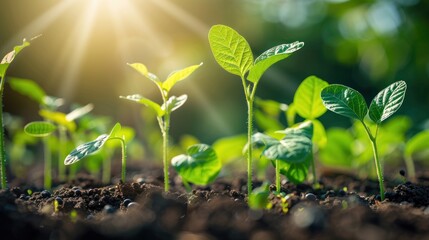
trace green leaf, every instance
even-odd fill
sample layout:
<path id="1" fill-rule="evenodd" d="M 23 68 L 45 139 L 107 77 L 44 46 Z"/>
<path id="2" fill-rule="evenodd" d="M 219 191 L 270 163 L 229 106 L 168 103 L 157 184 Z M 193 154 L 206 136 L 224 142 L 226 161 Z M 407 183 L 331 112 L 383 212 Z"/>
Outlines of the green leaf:
<path id="1" fill-rule="evenodd" d="M 167 80 L 166 81 L 162 83 L 162 89 L 166 90 L 168 93 L 174 85 L 178 82 L 183 80 L 193 73 L 193 72 L 201 66 L 202 66 L 203 63 L 198 64 L 200 65 L 194 65 L 174 72 L 168 76 Z"/>
<path id="2" fill-rule="evenodd" d="M 184 180 L 199 185 L 206 185 L 212 182 L 216 178 L 219 173 L 221 168 L 221 164 L 216 155 L 215 151 L 209 146 L 205 144 L 197 144 L 188 148 L 187 155 L 183 154 L 177 156 L 172 159 L 172 165 Z"/>
<path id="3" fill-rule="evenodd" d="M 120 123 L 116 123 L 112 129 L 109 135 L 109 139 L 111 137 L 117 137 L 122 138 L 122 134 L 120 134 L 120 133 L 122 129 L 122 127 Z"/>
<path id="4" fill-rule="evenodd" d="M 343 85 L 337 84 L 332 85 L 328 86 L 323 89 L 321 95 L 323 103 L 327 109 L 340 115 L 355 119 L 363 121 L 368 111 L 368 108 L 364 98 L 359 92 L 353 89 Z"/>
<path id="5" fill-rule="evenodd" d="M 276 133 L 279 133 L 287 135 L 301 135 L 306 137 L 310 139 L 312 139 L 313 135 L 313 126 L 312 121 L 308 120 L 301 123 L 297 124 L 293 126 L 280 131 L 276 131 Z"/>
<path id="6" fill-rule="evenodd" d="M 328 140 L 326 146 L 319 151 L 320 161 L 324 166 L 337 167 L 344 167 L 351 168 L 353 165 L 353 152 L 354 138 L 351 133 L 347 130 L 342 128 L 330 128 L 327 132 L 327 138 Z"/>
<path id="7" fill-rule="evenodd" d="M 408 141 L 405 146 L 404 155 L 408 157 L 410 157 L 414 154 L 421 151 L 429 149 L 429 130 L 427 130 L 418 133 L 410 139 Z"/>
<path id="8" fill-rule="evenodd" d="M 213 54 L 215 58 L 219 65 L 227 71 L 233 74 L 240 76 L 244 78 L 245 75 L 253 65 L 253 55 L 250 47 L 248 43 L 244 37 L 243 37 L 233 29 L 227 26 L 223 25 L 215 25 L 211 27 L 208 35 L 209 43 Z"/>
<path id="9" fill-rule="evenodd" d="M 288 126 L 293 126 L 295 124 L 296 112 L 296 108 L 294 103 L 290 103 L 288 107 L 285 116 L 286 114 L 286 118 Z"/>
<path id="10" fill-rule="evenodd" d="M 315 76 L 310 76 L 305 79 L 300 85 L 297 90 L 294 96 L 294 104 L 296 108 L 297 113 L 302 117 L 306 119 L 315 119 L 319 117 L 325 113 L 326 109 L 322 101 L 321 96 L 321 92 L 324 87 L 328 86 L 328 83 Z"/>
<path id="11" fill-rule="evenodd" d="M 152 81 L 158 86 L 161 87 L 162 85 L 162 83 L 156 75 L 150 72 L 148 72 L 147 67 L 143 64 L 139 63 L 135 63 L 129 64 L 128 62 L 128 65 L 147 78 Z"/>
<path id="12" fill-rule="evenodd" d="M 278 159 L 290 163 L 298 163 L 303 162 L 312 151 L 312 143 L 311 139 L 310 139 L 305 136 L 299 135 L 291 134 L 286 136 L 281 140 L 280 140 L 278 144 L 275 144 L 269 147 L 264 150 L 263 155 L 269 159 L 274 160 Z"/>
<path id="13" fill-rule="evenodd" d="M 323 148 L 327 143 L 327 138 L 325 129 L 323 125 L 319 120 L 315 119 L 311 121 L 312 122 L 314 130 L 313 133 L 313 143 L 315 143 L 318 147 L 319 148 Z"/>
<path id="14" fill-rule="evenodd" d="M 105 134 L 98 136 L 95 140 L 94 140 L 90 142 L 80 145 L 75 149 L 65 158 L 64 163 L 66 165 L 70 165 L 77 162 L 86 156 L 100 149 L 105 143 L 109 138 L 109 135 Z"/>
<path id="15" fill-rule="evenodd" d="M 171 96 L 166 103 L 167 109 L 166 108 L 164 103 L 161 107 L 161 108 L 163 111 L 168 112 L 172 112 L 179 108 L 185 103 L 187 99 L 187 95 L 185 94 L 178 97 L 175 96 Z"/>
<path id="16" fill-rule="evenodd" d="M 253 209 L 269 209 L 271 205 L 269 198 L 268 198 L 270 194 L 269 185 L 268 183 L 264 183 L 263 185 L 259 187 L 254 189 L 249 196 L 248 201 L 249 207 Z"/>
<path id="17" fill-rule="evenodd" d="M 277 62 L 282 60 L 290 56 L 294 52 L 298 50 L 304 46 L 303 42 L 297 42 L 292 43 L 279 45 L 269 49 L 256 58 L 254 65 L 250 70 L 247 79 L 250 81 L 255 83 L 258 82 L 263 74 L 269 67 Z"/>
<path id="18" fill-rule="evenodd" d="M 44 137 L 49 135 L 56 130 L 56 126 L 53 124 L 49 122 L 43 121 L 34 121 L 36 122 L 31 122 L 27 124 L 24 128 L 25 133 L 31 136 L 38 137 Z"/>
<path id="19" fill-rule="evenodd" d="M 139 94 L 133 94 L 135 95 L 121 96 L 120 97 L 120 98 L 132 101 L 137 102 L 151 108 L 156 112 L 158 117 L 161 117 L 165 115 L 165 111 L 162 109 L 160 105 L 156 103 L 151 100 L 144 97 Z"/>
<path id="20" fill-rule="evenodd" d="M 259 132 L 252 135 L 252 143 L 258 145 L 264 146 L 267 148 L 277 144 L 279 144 L 279 140 L 265 134 Z"/>
<path id="21" fill-rule="evenodd" d="M 244 135 L 239 135 L 228 137 L 218 139 L 214 142 L 212 146 L 215 151 L 216 152 L 219 159 L 222 163 L 224 165 L 238 159 L 241 159 L 243 156 L 243 146 L 245 146 L 247 142 L 247 136 L 243 134 Z"/>
<path id="22" fill-rule="evenodd" d="M 406 90 L 407 86 L 404 81 L 399 81 L 390 85 L 378 93 L 371 103 L 369 109 L 369 116 L 374 122 L 378 124 L 385 120 L 397 111 L 400 107 L 405 97 Z"/>
<path id="23" fill-rule="evenodd" d="M 44 104 L 44 98 L 46 97 L 46 93 L 45 92 L 37 83 L 32 80 L 27 79 L 17 78 L 8 77 L 7 80 L 12 89 L 23 95 L 28 97 L 33 100 L 42 105 Z"/>
<path id="24" fill-rule="evenodd" d="M 4 77 L 5 74 L 10 64 L 19 53 L 21 50 L 30 45 L 30 42 L 24 39 L 22 44 L 20 45 L 15 46 L 13 50 L 4 56 L 0 63 L 0 77 Z"/>
<path id="25" fill-rule="evenodd" d="M 310 160 L 312 159 L 313 155 L 309 154 L 307 158 L 302 162 L 298 163 L 288 163 L 280 161 L 279 163 L 280 169 L 280 173 L 285 176 L 290 181 L 296 184 L 298 184 L 304 182 L 307 178 L 309 168 L 310 164 Z"/>
<path id="26" fill-rule="evenodd" d="M 53 122 L 59 125 L 66 127 L 69 131 L 74 132 L 76 129 L 76 125 L 73 121 L 69 121 L 64 113 L 60 112 L 56 112 L 44 109 L 43 109 L 39 111 L 40 116 L 41 116 L 45 119 Z"/>

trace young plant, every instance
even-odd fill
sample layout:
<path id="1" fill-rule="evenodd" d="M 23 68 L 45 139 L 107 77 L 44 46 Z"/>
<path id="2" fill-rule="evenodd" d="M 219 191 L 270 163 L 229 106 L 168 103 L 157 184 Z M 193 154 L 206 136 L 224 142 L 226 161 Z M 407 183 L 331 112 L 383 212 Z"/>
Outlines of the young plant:
<path id="1" fill-rule="evenodd" d="M 383 172 L 378 153 L 377 144 L 377 137 L 380 123 L 396 112 L 401 106 L 404 99 L 407 85 L 404 81 L 399 81 L 390 85 L 378 93 L 372 101 L 369 107 L 369 109 L 363 96 L 358 91 L 343 85 L 335 84 L 328 86 L 322 90 L 321 97 L 326 108 L 340 115 L 355 119 L 362 123 L 372 146 L 376 171 L 379 182 L 380 194 L 381 200 L 384 200 L 385 192 L 384 187 Z M 367 114 L 375 124 L 375 133 L 371 132 L 370 128 L 364 121 Z"/>
<path id="2" fill-rule="evenodd" d="M 324 106 L 322 101 L 320 97 L 321 92 L 324 87 L 328 86 L 328 83 L 319 78 L 315 76 L 309 76 L 300 84 L 294 96 L 293 103 L 289 105 L 288 114 L 289 114 L 288 121 L 289 126 L 294 125 L 295 117 L 295 113 L 301 117 L 312 122 L 314 128 L 313 139 L 314 147 L 323 147 L 326 143 L 326 132 L 324 127 L 322 123 L 317 119 L 325 113 L 327 109 Z M 316 169 L 314 160 L 314 156 L 311 156 L 311 165 L 313 177 L 313 184 L 317 184 Z M 318 149 L 313 149 L 315 153 Z"/>
<path id="3" fill-rule="evenodd" d="M 9 66 L 18 54 L 26 47 L 30 45 L 30 42 L 24 39 L 22 45 L 15 46 L 13 50 L 4 56 L 0 63 L 0 168 L 1 188 L 4 189 L 6 188 L 6 158 L 4 142 L 3 106 L 3 94 L 5 82 L 6 73 Z"/>
<path id="4" fill-rule="evenodd" d="M 172 159 L 172 165 L 181 177 L 185 187 L 189 193 L 191 188 L 188 182 L 198 185 L 207 185 L 214 181 L 218 175 L 220 171 L 222 166 L 220 160 L 217 158 L 216 153 L 213 148 L 208 145 L 204 144 L 197 144 L 190 146 L 187 150 L 187 154 L 183 154 L 176 156 Z"/>
<path id="5" fill-rule="evenodd" d="M 284 44 L 273 47 L 263 53 L 254 60 L 253 54 L 249 45 L 245 38 L 238 33 L 233 29 L 227 26 L 221 25 L 213 25 L 209 32 L 208 37 L 211 49 L 216 60 L 220 66 L 228 72 L 237 75 L 241 78 L 248 109 L 248 135 L 247 137 L 248 143 L 251 143 L 253 128 L 253 107 L 257 86 L 262 75 L 271 65 L 290 56 L 294 52 L 305 46 L 303 42 L 296 42 L 288 44 Z M 248 181 L 247 186 L 249 195 L 252 190 L 252 144 L 248 144 L 247 155 L 247 165 Z"/>
<path id="6" fill-rule="evenodd" d="M 55 125 L 49 122 L 43 121 L 35 121 L 37 122 L 32 122 L 27 124 L 24 128 L 25 133 L 31 136 L 36 137 L 43 137 L 44 145 L 44 157 L 45 161 L 44 166 L 44 188 L 47 189 L 51 189 L 52 183 L 52 159 L 50 153 L 47 136 L 48 136 L 54 132 L 57 128 Z"/>
<path id="7" fill-rule="evenodd" d="M 415 168 L 413 159 L 413 155 L 417 154 L 418 153 L 426 152 L 429 148 L 429 130 L 425 130 L 425 131 L 420 132 L 415 135 L 406 142 L 404 152 L 404 156 L 408 177 L 413 181 L 417 180 L 416 179 Z"/>
<path id="8" fill-rule="evenodd" d="M 94 140 L 80 145 L 75 149 L 65 158 L 64 163 L 66 165 L 70 165 L 75 163 L 79 161 L 88 155 L 98 150 L 104 146 L 107 141 L 112 140 L 119 140 L 121 144 L 122 156 L 122 164 L 121 179 L 124 183 L 126 179 L 126 149 L 125 138 L 121 131 L 121 127 L 120 123 L 116 123 L 109 134 L 103 134 L 99 136 Z"/>
<path id="9" fill-rule="evenodd" d="M 261 133 L 257 133 L 253 135 L 252 143 L 265 146 L 262 155 L 268 159 L 274 162 L 276 172 L 275 176 L 276 180 L 276 189 L 279 194 L 281 190 L 280 174 L 284 174 L 291 181 L 297 183 L 304 181 L 308 173 L 309 163 L 312 154 L 312 146 L 313 126 L 311 121 L 306 121 L 295 127 L 289 128 L 278 132 L 286 135 L 280 140 Z"/>
<path id="10" fill-rule="evenodd" d="M 163 104 L 161 105 L 157 104 L 157 103 L 138 94 L 119 97 L 121 98 L 133 101 L 142 104 L 151 108 L 157 113 L 157 118 L 163 137 L 163 154 L 164 176 L 164 187 L 165 191 L 169 191 L 169 172 L 168 151 L 168 142 L 170 123 L 170 116 L 172 112 L 182 106 L 187 101 L 187 95 L 185 94 L 178 97 L 174 96 L 169 97 L 170 91 L 175 84 L 183 80 L 193 73 L 197 69 L 203 64 L 195 65 L 171 73 L 165 81 L 161 81 L 155 74 L 148 72 L 146 66 L 140 63 L 128 64 L 141 74 L 156 84 L 162 96 Z"/>

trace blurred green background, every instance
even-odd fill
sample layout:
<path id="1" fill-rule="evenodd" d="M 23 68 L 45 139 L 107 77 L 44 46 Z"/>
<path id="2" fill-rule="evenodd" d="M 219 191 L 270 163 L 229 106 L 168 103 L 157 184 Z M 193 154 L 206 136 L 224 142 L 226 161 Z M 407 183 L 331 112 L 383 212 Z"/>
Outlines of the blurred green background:
<path id="1" fill-rule="evenodd" d="M 358 1 L 334 0 L 155 0 L 48 0 L 41 1 L 23 0 L 2 0 L 0 4 L 0 56 L 4 55 L 24 39 L 43 34 L 18 56 L 9 69 L 8 75 L 32 79 L 41 85 L 49 95 L 64 98 L 66 103 L 65 110 L 73 103 L 86 104 L 92 102 L 95 106 L 94 113 L 109 116 L 125 125 L 135 126 L 138 131 L 138 137 L 143 139 L 144 133 L 141 119 L 141 106 L 119 99 L 119 95 L 126 95 L 138 93 L 160 102 L 160 97 L 155 85 L 131 69 L 126 63 L 143 62 L 149 70 L 164 80 L 171 71 L 204 62 L 203 66 L 188 79 L 177 85 L 172 91 L 173 95 L 189 94 L 188 101 L 179 111 L 173 112 L 171 134 L 176 140 L 184 134 L 194 135 L 203 142 L 211 143 L 218 138 L 246 132 L 246 106 L 240 79 L 224 71 L 213 59 L 206 35 L 213 24 L 225 24 L 235 29 L 246 38 L 256 56 L 274 45 L 296 41 L 306 42 L 304 48 L 286 60 L 274 65 L 262 78 L 256 94 L 262 98 L 290 104 L 298 84 L 309 75 L 315 75 L 330 83 L 340 83 L 353 87 L 364 94 L 368 102 L 379 91 L 394 81 L 405 80 L 408 85 L 408 92 L 403 106 L 397 114 L 407 114 L 412 118 L 415 128 L 422 128 L 429 116 L 429 0 L 362 0 Z M 6 112 L 25 117 L 26 122 L 39 119 L 37 104 L 6 87 L 4 104 Z M 327 113 L 321 121 L 328 126 L 350 126 L 350 120 Z"/>

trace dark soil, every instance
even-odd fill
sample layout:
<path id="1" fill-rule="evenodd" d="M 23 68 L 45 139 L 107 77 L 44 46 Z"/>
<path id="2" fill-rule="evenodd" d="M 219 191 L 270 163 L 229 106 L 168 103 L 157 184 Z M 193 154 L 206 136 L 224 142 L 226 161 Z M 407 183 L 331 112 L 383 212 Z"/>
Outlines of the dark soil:
<path id="1" fill-rule="evenodd" d="M 242 239 L 264 240 L 275 239 L 410 239 L 429 239 L 429 187 L 425 178 L 421 178 L 418 183 L 386 181 L 387 189 L 386 200 L 379 202 L 378 191 L 378 183 L 373 181 L 362 181 L 352 176 L 344 175 L 325 175 L 320 178 L 320 188 L 316 189 L 307 184 L 295 185 L 284 181 L 282 188 L 287 197 L 281 197 L 271 194 L 270 199 L 273 206 L 270 210 L 253 210 L 248 207 L 244 180 L 218 180 L 208 188 L 196 188 L 190 193 L 186 193 L 177 180 L 172 183 L 172 191 L 164 194 L 161 181 L 162 177 L 148 174 L 133 181 L 102 187 L 90 178 L 82 177 L 69 184 L 61 185 L 51 192 L 34 189 L 32 193 L 25 187 L 16 187 L 0 191 L 0 231 L 4 239 L 178 239 L 183 240 Z M 256 181 L 255 186 L 262 185 Z M 156 174 L 162 171 L 151 171 Z"/>

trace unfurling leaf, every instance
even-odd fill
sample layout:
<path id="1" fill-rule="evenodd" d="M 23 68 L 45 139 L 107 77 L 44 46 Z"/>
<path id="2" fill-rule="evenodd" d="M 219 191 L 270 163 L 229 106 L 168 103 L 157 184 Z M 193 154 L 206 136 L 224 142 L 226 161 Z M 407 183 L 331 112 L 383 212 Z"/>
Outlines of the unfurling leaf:
<path id="1" fill-rule="evenodd" d="M 49 122 L 43 121 L 34 121 L 36 122 L 31 122 L 27 124 L 24 128 L 25 133 L 26 133 L 31 136 L 38 137 L 44 137 L 49 135 L 56 130 L 56 126 L 53 124 Z"/>
<path id="2" fill-rule="evenodd" d="M 319 78 L 315 76 L 310 76 L 305 79 L 300 85 L 297 90 L 294 96 L 294 100 L 293 102 L 297 113 L 302 117 L 306 119 L 315 119 L 319 117 L 325 113 L 326 109 L 322 101 L 321 97 L 321 93 L 322 89 L 329 85 L 328 83 Z"/>
<path id="3" fill-rule="evenodd" d="M 363 121 L 368 111 L 368 108 L 364 98 L 359 92 L 353 89 L 343 85 L 338 84 L 334 84 L 324 88 L 321 93 L 322 101 L 326 108 L 340 115 L 359 120 Z"/>
<path id="4" fill-rule="evenodd" d="M 294 52 L 298 50 L 304 46 L 304 42 L 297 42 L 299 41 L 287 44 L 282 44 L 269 49 L 256 58 L 253 67 L 249 70 L 249 74 L 247 77 L 248 80 L 252 82 L 258 82 L 263 74 L 269 67 L 277 62 L 282 60 L 290 56 Z"/>
<path id="5" fill-rule="evenodd" d="M 218 159 L 214 150 L 209 146 L 205 144 L 198 144 L 188 147 L 187 154 L 178 155 L 172 159 L 172 165 L 184 180 L 199 185 L 207 185 L 215 179 L 219 173 L 221 168 L 221 163 Z"/>
<path id="6" fill-rule="evenodd" d="M 399 81 L 390 85 L 378 93 L 371 103 L 369 109 L 369 116 L 374 122 L 378 124 L 385 120 L 397 111 L 401 106 L 404 99 L 407 86 L 404 81 Z"/>
<path id="7" fill-rule="evenodd" d="M 239 76 L 244 77 L 245 75 L 253 65 L 253 55 L 250 47 L 248 43 L 245 38 L 238 33 L 233 29 L 227 26 L 223 25 L 214 25 L 210 30 L 208 36 L 211 49 L 215 58 L 219 65 L 227 71 L 231 73 Z"/>
<path id="8" fill-rule="evenodd" d="M 167 109 L 166 108 L 164 104 L 161 107 L 162 110 L 166 112 L 172 112 L 179 108 L 180 107 L 185 103 L 187 99 L 187 95 L 185 94 L 178 97 L 175 96 L 171 96 L 166 103 Z"/>
<path id="9" fill-rule="evenodd" d="M 161 82 L 155 74 L 148 72 L 147 68 L 144 64 L 138 63 L 134 63 L 130 64 L 127 64 L 136 70 L 138 72 L 147 78 L 152 81 L 158 86 L 160 87 L 162 83 Z"/>

